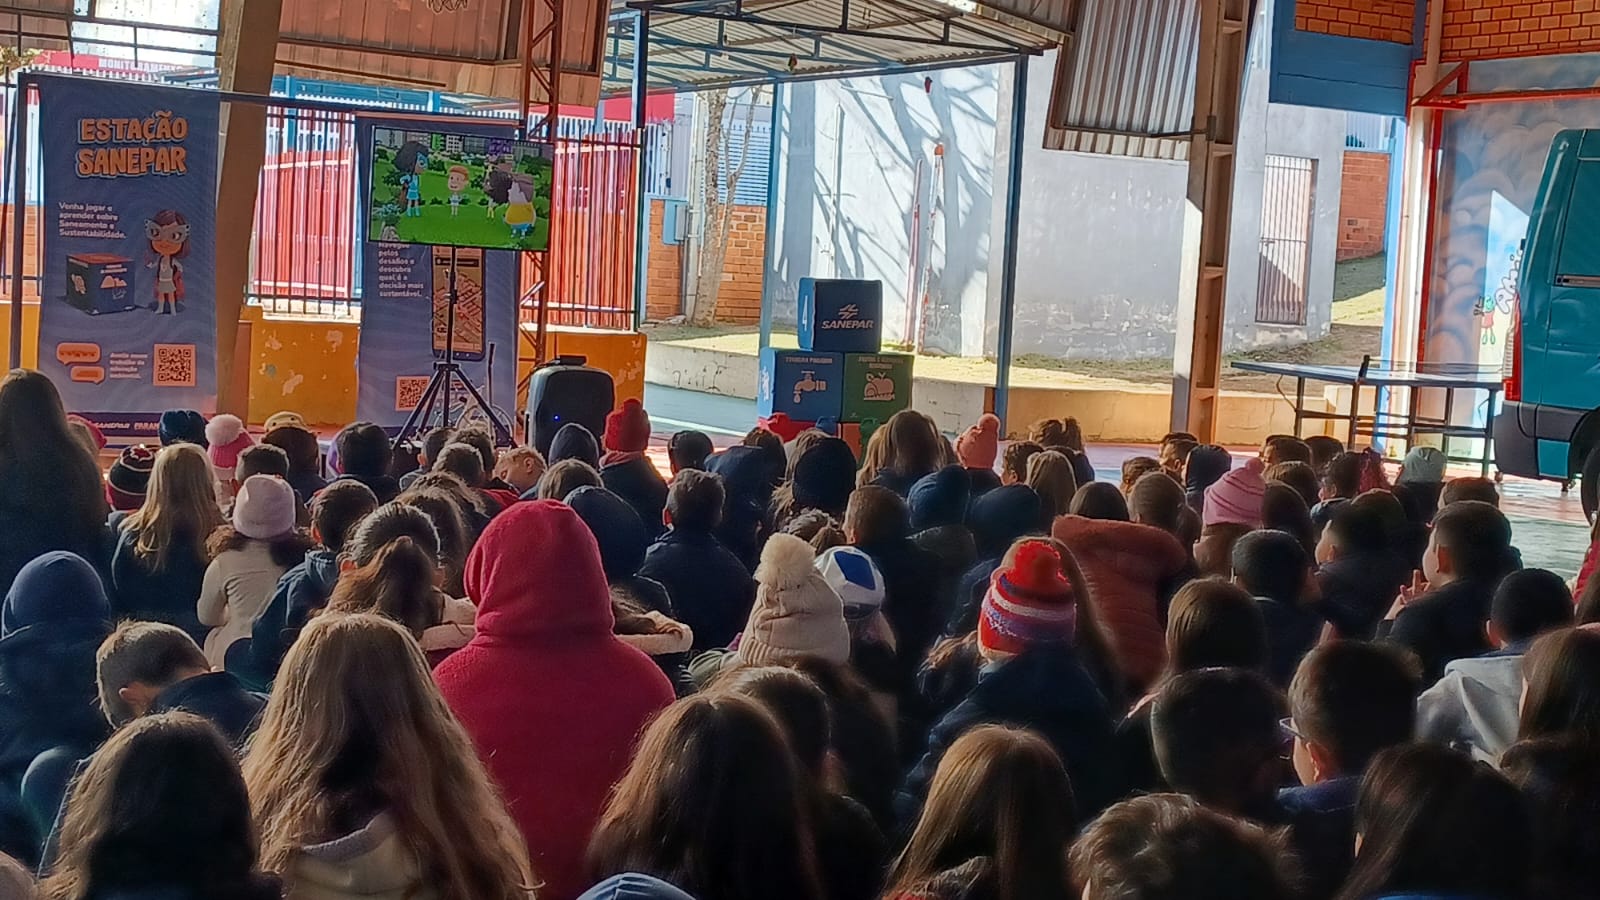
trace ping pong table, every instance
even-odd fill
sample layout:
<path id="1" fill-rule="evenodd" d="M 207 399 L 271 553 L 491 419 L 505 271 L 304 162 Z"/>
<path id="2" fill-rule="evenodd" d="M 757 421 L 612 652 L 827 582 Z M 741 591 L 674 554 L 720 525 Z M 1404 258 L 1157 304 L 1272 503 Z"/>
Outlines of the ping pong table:
<path id="1" fill-rule="evenodd" d="M 1434 435 L 1441 436 L 1445 454 L 1453 461 L 1480 464 L 1485 477 L 1489 476 L 1492 459 L 1493 426 L 1498 397 L 1503 388 L 1501 369 L 1471 364 L 1443 363 L 1402 364 L 1365 357 L 1359 366 L 1322 365 L 1242 361 L 1231 363 L 1234 370 L 1295 379 L 1296 387 L 1293 403 L 1296 437 L 1300 436 L 1307 421 L 1337 421 L 1347 425 L 1349 446 L 1356 446 L 1360 437 L 1404 440 L 1408 448 L 1416 445 L 1417 436 Z M 1351 388 L 1348 410 L 1307 409 L 1306 388 L 1310 381 Z M 1456 423 L 1457 393 L 1465 391 L 1484 391 L 1487 397 L 1482 425 Z M 1436 417 L 1421 414 L 1421 400 L 1425 390 L 1444 391 L 1443 414 Z M 1465 456 L 1450 456 L 1449 442 L 1452 438 L 1482 441 L 1479 452 Z M 1404 391 L 1404 412 L 1391 412 L 1380 396 L 1383 390 Z M 1362 391 L 1373 388 L 1373 415 L 1361 414 Z"/>

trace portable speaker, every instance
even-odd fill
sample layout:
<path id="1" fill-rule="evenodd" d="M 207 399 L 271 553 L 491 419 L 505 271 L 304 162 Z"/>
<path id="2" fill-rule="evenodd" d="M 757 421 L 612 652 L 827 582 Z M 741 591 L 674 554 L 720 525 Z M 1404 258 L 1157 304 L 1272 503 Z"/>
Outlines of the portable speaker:
<path id="1" fill-rule="evenodd" d="M 604 431 L 606 417 L 613 409 L 615 402 L 615 386 L 611 373 L 585 365 L 587 358 L 579 356 L 563 356 L 536 370 L 529 383 L 525 422 L 526 432 L 536 449 L 546 455 L 556 433 L 567 423 L 575 422 L 587 428 L 599 439 Z"/>

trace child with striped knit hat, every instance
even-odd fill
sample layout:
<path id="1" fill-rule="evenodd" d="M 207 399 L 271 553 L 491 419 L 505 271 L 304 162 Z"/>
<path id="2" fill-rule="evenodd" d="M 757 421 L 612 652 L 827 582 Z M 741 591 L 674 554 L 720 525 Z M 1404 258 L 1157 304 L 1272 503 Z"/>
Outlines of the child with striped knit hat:
<path id="1" fill-rule="evenodd" d="M 931 730 L 926 751 L 897 798 L 897 813 L 906 824 L 916 820 L 930 780 L 944 753 L 962 734 L 982 724 L 1001 724 L 1032 729 L 1045 738 L 1063 759 L 1077 800 L 1080 821 L 1089 821 L 1115 797 L 1117 782 L 1110 713 L 1104 694 L 1079 651 L 1081 628 L 1093 628 L 1093 618 L 1079 605 L 1088 602 L 1083 580 L 1063 546 L 1044 538 L 1025 538 L 1013 544 L 994 575 L 983 600 L 977 628 L 977 641 L 985 665 L 972 691 Z"/>

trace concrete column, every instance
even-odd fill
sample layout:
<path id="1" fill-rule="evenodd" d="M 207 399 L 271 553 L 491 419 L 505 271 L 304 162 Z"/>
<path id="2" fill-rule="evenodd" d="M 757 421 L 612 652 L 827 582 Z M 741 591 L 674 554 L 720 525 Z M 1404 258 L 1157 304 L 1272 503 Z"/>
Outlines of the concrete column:
<path id="1" fill-rule="evenodd" d="M 244 416 L 248 403 L 247 378 L 242 376 L 249 360 L 236 358 L 240 319 L 247 292 L 255 210 L 265 150 L 266 106 L 258 103 L 223 103 L 221 111 L 220 162 L 217 194 L 216 287 L 218 411 Z M 267 95 L 270 91 L 280 28 L 282 0 L 222 0 L 218 58 L 220 91 Z"/>

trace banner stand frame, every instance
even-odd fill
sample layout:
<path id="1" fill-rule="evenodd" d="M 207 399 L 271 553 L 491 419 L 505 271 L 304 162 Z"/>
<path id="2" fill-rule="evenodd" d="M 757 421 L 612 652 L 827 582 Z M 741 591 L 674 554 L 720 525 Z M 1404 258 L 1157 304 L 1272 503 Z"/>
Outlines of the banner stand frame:
<path id="1" fill-rule="evenodd" d="M 497 444 L 509 445 L 512 441 L 511 430 L 500 420 L 493 407 L 482 395 L 455 360 L 454 337 L 457 306 L 459 298 L 457 287 L 457 268 L 458 248 L 451 246 L 447 285 L 446 339 L 443 359 L 435 360 L 429 381 L 419 401 L 394 439 L 393 446 L 397 447 L 420 431 L 426 424 L 442 391 L 443 406 L 441 418 L 442 426 L 449 427 L 452 401 L 451 380 L 459 380 L 490 422 Z"/>

